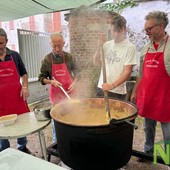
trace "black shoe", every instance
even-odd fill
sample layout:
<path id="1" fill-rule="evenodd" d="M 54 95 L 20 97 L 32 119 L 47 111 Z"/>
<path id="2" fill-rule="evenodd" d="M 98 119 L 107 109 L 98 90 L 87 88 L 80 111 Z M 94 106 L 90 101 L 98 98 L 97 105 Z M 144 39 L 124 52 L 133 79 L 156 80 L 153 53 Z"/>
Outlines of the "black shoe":
<path id="1" fill-rule="evenodd" d="M 139 158 L 138 160 L 137 158 L 137 162 L 142 162 L 140 163 L 144 162 L 142 163 L 148 163 L 153 161 L 142 158 Z"/>
<path id="2" fill-rule="evenodd" d="M 18 149 L 21 151 L 28 154 L 33 155 L 31 151 L 26 147 L 22 148 L 24 149 Z"/>

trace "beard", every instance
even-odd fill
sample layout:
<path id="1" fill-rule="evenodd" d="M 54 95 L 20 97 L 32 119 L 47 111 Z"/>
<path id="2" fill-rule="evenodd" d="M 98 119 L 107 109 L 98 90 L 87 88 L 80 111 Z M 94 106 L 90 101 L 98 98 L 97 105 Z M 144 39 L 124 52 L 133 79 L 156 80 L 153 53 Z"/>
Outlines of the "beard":
<path id="1" fill-rule="evenodd" d="M 0 55 L 4 55 L 2 54 L 6 53 L 6 49 L 0 48 Z"/>

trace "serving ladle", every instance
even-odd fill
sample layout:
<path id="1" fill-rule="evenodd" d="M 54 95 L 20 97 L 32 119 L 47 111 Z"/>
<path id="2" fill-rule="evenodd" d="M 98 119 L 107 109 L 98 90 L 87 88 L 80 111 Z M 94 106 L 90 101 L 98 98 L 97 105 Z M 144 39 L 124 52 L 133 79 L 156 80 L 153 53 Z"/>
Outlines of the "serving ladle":
<path id="1" fill-rule="evenodd" d="M 72 99 L 71 98 L 67 93 L 62 86 L 63 85 L 58 85 L 59 87 L 67 97 L 68 99 Z M 54 78 L 53 76 L 53 80 L 58 81 Z"/>
<path id="2" fill-rule="evenodd" d="M 105 109 L 108 116 L 109 120 L 111 120 L 110 108 L 109 104 L 108 93 L 105 89 L 104 93 L 105 105 Z M 103 78 L 103 83 L 106 83 L 107 82 L 106 75 L 106 70 L 105 61 L 103 47 L 102 48 L 102 64 Z"/>
<path id="3" fill-rule="evenodd" d="M 67 93 L 62 86 L 63 85 L 59 85 L 60 89 L 61 89 L 68 99 L 72 99 L 71 98 Z"/>
<path id="4" fill-rule="evenodd" d="M 59 85 L 60 88 L 67 97 L 69 99 L 70 103 L 80 103 L 80 100 L 76 99 L 72 99 L 64 89 L 62 86 L 63 85 Z"/>
<path id="5" fill-rule="evenodd" d="M 72 99 L 64 89 L 61 84 L 60 86 L 59 84 L 59 87 L 70 101 L 72 103 L 80 103 L 80 100 L 76 99 Z"/>

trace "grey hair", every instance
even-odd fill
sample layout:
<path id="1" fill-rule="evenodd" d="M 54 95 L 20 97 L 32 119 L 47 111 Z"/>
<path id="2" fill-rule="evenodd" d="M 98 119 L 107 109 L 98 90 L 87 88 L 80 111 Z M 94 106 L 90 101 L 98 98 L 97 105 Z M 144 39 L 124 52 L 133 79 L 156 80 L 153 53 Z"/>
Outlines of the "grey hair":
<path id="1" fill-rule="evenodd" d="M 163 23 L 165 29 L 166 27 L 167 26 L 169 22 L 168 15 L 167 13 L 160 11 L 153 11 L 149 13 L 147 13 L 149 14 L 145 16 L 145 20 L 154 19 L 155 19 L 157 24 L 162 24 Z"/>
<path id="2" fill-rule="evenodd" d="M 0 36 L 4 36 L 6 40 L 7 41 L 8 41 L 6 32 L 5 32 L 3 28 L 0 28 Z"/>
<path id="3" fill-rule="evenodd" d="M 60 36 L 63 40 L 64 41 L 63 35 L 59 32 L 52 32 L 50 35 L 50 39 L 56 36 Z"/>

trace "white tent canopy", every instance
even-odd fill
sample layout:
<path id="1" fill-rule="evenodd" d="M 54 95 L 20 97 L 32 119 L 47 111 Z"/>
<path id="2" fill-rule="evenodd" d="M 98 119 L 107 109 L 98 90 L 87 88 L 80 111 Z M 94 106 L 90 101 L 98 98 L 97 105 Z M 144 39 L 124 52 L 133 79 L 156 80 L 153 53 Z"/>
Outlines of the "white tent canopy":
<path id="1" fill-rule="evenodd" d="M 13 20 L 22 18 L 39 14 L 42 14 L 54 12 L 68 10 L 80 7 L 82 5 L 90 6 L 91 5 L 105 1 L 106 0 L 0 0 L 0 22 Z"/>

